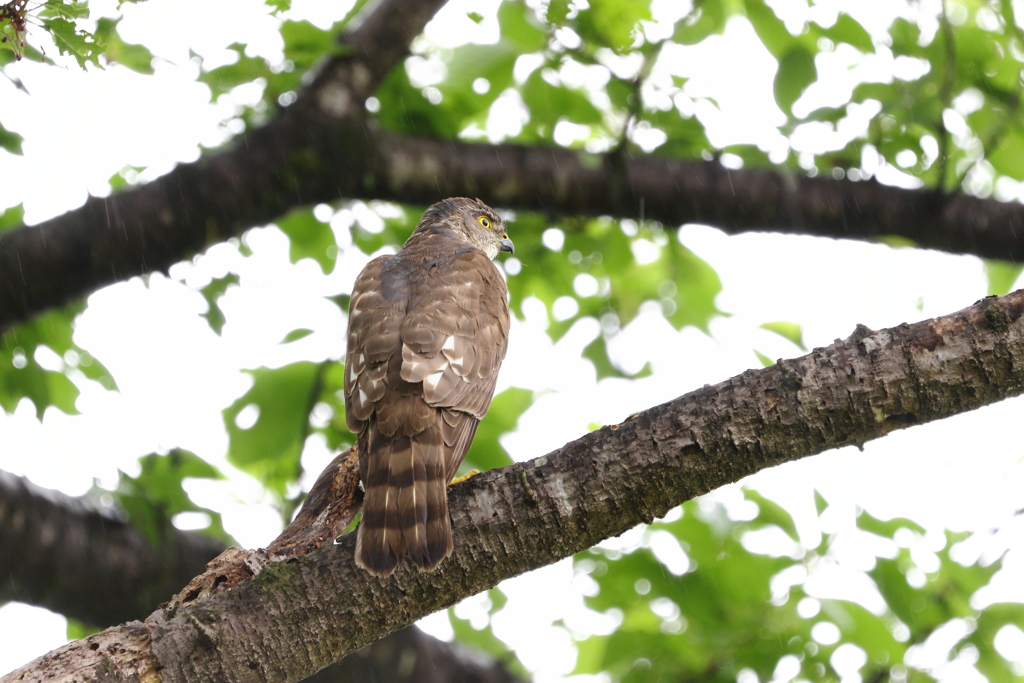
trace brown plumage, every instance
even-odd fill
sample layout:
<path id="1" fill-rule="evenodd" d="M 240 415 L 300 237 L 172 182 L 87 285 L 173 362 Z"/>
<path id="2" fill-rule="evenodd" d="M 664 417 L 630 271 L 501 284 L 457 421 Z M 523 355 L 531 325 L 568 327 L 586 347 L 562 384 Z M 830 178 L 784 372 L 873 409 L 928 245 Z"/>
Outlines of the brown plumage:
<path id="1" fill-rule="evenodd" d="M 477 199 L 451 198 L 431 206 L 398 254 L 375 258 L 360 273 L 353 288 L 350 306 L 345 385 L 346 418 L 349 428 L 358 434 L 360 472 L 365 492 L 361 522 L 357 532 L 356 563 L 377 576 L 389 576 L 405 554 L 422 570 L 432 570 L 451 552 L 453 545 L 447 503 L 447 487 L 468 451 L 480 419 L 485 415 L 493 396 L 498 370 L 506 352 L 509 324 L 506 284 L 492 260 L 499 251 L 514 251 L 499 215 Z"/>

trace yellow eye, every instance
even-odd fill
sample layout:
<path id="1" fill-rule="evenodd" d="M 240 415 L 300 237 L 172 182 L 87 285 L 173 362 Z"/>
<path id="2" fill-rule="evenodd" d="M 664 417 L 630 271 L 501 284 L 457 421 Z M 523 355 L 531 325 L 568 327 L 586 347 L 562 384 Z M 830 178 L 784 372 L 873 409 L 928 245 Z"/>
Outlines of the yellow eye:
<path id="1" fill-rule="evenodd" d="M 480 215 L 478 219 L 479 224 L 485 228 L 491 228 L 491 222 L 489 218 L 484 215 Z"/>

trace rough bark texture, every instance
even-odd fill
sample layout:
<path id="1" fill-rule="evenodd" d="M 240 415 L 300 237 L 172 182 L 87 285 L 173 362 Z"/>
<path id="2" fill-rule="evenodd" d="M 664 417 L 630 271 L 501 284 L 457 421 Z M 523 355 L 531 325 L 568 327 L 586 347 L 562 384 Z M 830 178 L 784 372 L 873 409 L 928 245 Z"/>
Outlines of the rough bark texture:
<path id="1" fill-rule="evenodd" d="M 62 305 L 111 283 L 171 266 L 209 245 L 275 219 L 296 206 L 360 196 L 427 205 L 447 196 L 476 196 L 498 207 L 539 210 L 554 214 L 595 214 L 654 219 L 673 226 L 692 221 L 710 224 L 731 233 L 759 230 L 861 239 L 898 234 L 926 247 L 993 258 L 1024 261 L 1024 205 L 923 190 L 906 190 L 868 182 L 814 178 L 765 170 L 728 170 L 716 162 L 688 162 L 624 153 L 596 156 L 560 148 L 472 144 L 412 137 L 381 131 L 365 115 L 363 103 L 390 70 L 396 66 L 443 0 L 384 0 L 345 40 L 352 53 L 328 59 L 291 107 L 284 108 L 269 124 L 148 184 L 103 198 L 92 198 L 82 207 L 33 227 L 17 229 L 0 235 L 0 331 L 50 307 Z"/>
<path id="2" fill-rule="evenodd" d="M 363 493 L 359 485 L 358 448 L 354 446 L 337 455 L 318 477 L 294 520 L 266 549 L 268 555 L 280 558 L 304 554 L 341 535 L 360 509 Z"/>
<path id="3" fill-rule="evenodd" d="M 1000 298 L 988 298 L 952 315 L 875 332 L 861 327 L 848 339 L 763 370 L 750 371 L 637 414 L 621 424 L 600 429 L 545 456 L 482 474 L 452 489 L 450 496 L 456 551 L 435 573 L 421 574 L 404 565 L 389 580 L 373 578 L 353 565 L 353 535 L 303 556 L 266 564 L 258 575 L 228 590 L 180 607 L 156 612 L 144 624 L 129 624 L 66 646 L 1 679 L 0 683 L 29 680 L 74 681 L 110 680 L 119 672 L 159 681 L 294 681 L 420 617 L 490 587 L 501 580 L 556 561 L 663 514 L 681 502 L 765 468 L 841 446 L 865 443 L 895 430 L 959 414 L 1024 392 L 1024 290 Z"/>
<path id="4" fill-rule="evenodd" d="M 117 511 L 98 508 L 84 501 L 38 487 L 19 477 L 0 471 L 0 602 L 16 600 L 48 608 L 87 623 L 105 626 L 143 617 L 205 568 L 207 562 L 223 549 L 223 545 L 212 538 L 179 531 L 168 525 L 157 545 L 150 543 L 140 531 L 127 523 Z"/>

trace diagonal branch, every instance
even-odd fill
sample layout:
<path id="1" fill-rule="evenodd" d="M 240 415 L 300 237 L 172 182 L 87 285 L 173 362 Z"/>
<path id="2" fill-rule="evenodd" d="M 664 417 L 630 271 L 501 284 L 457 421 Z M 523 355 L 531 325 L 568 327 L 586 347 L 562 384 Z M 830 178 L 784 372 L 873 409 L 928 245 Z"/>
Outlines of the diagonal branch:
<path id="1" fill-rule="evenodd" d="M 663 514 L 679 503 L 765 468 L 841 446 L 862 444 L 898 429 L 943 418 L 1024 393 L 1024 291 L 989 299 L 947 316 L 875 332 L 861 326 L 845 341 L 690 393 L 585 436 L 548 455 L 486 473 L 454 488 L 450 495 L 456 542 L 454 555 L 434 573 L 421 573 L 404 566 L 389 579 L 374 578 L 354 566 L 352 536 L 308 554 L 264 565 L 255 577 L 196 602 L 155 612 L 145 623 L 136 622 L 69 644 L 0 679 L 0 683 L 28 680 L 87 681 L 118 677 L 165 681 L 294 681 L 416 619 L 516 575 L 556 561 Z"/>

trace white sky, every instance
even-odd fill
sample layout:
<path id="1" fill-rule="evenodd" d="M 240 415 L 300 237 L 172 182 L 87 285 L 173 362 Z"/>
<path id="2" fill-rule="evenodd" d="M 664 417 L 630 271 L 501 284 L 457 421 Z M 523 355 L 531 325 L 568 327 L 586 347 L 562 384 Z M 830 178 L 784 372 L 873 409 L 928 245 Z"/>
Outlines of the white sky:
<path id="1" fill-rule="evenodd" d="M 139 278 L 96 292 L 79 322 L 74 339 L 109 368 L 121 387 L 115 394 L 83 380 L 78 417 L 49 409 L 41 426 L 26 402 L 12 416 L 0 415 L 0 469 L 27 476 L 37 484 L 77 496 L 94 483 L 113 486 L 119 469 L 135 474 L 139 455 L 176 446 L 193 450 L 231 475 L 227 482 L 194 482 L 188 489 L 197 503 L 222 511 L 228 531 L 250 548 L 267 544 L 281 527 L 258 483 L 225 463 L 227 441 L 220 412 L 247 389 L 250 381 L 239 369 L 340 356 L 345 320 L 323 296 L 347 290 L 366 257 L 348 246 L 348 224 L 373 212 L 358 203 L 333 219 L 342 253 L 334 274 L 325 277 L 313 263 L 288 264 L 286 238 L 275 228 L 251 231 L 245 239 L 255 255 L 244 260 L 233 243 L 215 246 L 193 266 L 179 265 L 170 274 L 196 287 L 232 268 L 243 282 L 222 300 L 228 323 L 218 338 L 200 316 L 206 304 L 194 289 L 156 274 L 146 287 Z M 794 345 L 757 327 L 767 321 L 800 322 L 808 349 L 847 337 L 859 322 L 875 329 L 953 312 L 986 295 L 982 263 L 976 258 L 850 242 L 761 234 L 730 237 L 706 226 L 685 226 L 679 238 L 715 268 L 725 284 L 717 305 L 731 316 L 713 321 L 711 338 L 690 328 L 676 333 L 657 312 L 647 310 L 615 341 L 615 354 L 631 363 L 653 362 L 654 376 L 640 381 L 596 381 L 591 366 L 579 357 L 596 330 L 584 322 L 553 346 L 544 332 L 544 314 L 533 304 L 514 326 L 499 389 L 514 385 L 545 392 L 503 443 L 517 460 L 536 457 L 583 434 L 591 423 L 614 423 L 641 409 L 758 366 L 752 347 L 773 358 L 803 355 Z M 226 138 L 221 124 L 237 107 L 229 96 L 211 105 L 188 48 L 218 63 L 231 59 L 225 46 L 237 41 L 270 58 L 281 53 L 276 24 L 257 0 L 150 0 L 124 6 L 123 38 L 148 45 L 158 57 L 155 77 L 144 77 L 119 67 L 83 72 L 73 64 L 59 70 L 23 61 L 5 72 L 24 81 L 31 98 L 0 78 L 0 121 L 25 137 L 23 159 L 0 152 L 0 209 L 24 201 L 30 224 L 79 206 L 88 193 L 106 194 L 108 178 L 127 164 L 143 167 L 142 180 L 156 177 Z M 1009 564 L 1020 570 L 1021 527 L 1010 519 L 1024 505 L 1022 451 L 1017 427 L 1020 399 L 945 421 L 900 432 L 858 450 L 848 448 L 761 473 L 748 482 L 798 515 L 802 537 L 812 546 L 820 532 L 811 497 L 815 487 L 834 505 L 823 522 L 829 531 L 850 527 L 857 505 L 880 517 L 909 516 L 931 529 L 1004 529 L 992 543 L 1015 548 Z M 733 20 L 724 36 L 670 56 L 652 81 L 674 73 L 692 78 L 686 88 L 714 143 L 754 142 L 767 150 L 785 150 L 770 86 L 775 67 L 744 20 Z M 502 584 L 511 601 L 493 625 L 542 682 L 561 680 L 574 666 L 570 632 L 551 623 L 560 618 L 577 634 L 609 627 L 585 612 L 568 561 Z M 0 672 L 8 671 L 64 642 L 64 618 L 41 609 L 11 603 L 0 610 Z M 839 50 L 818 65 L 834 89 L 817 88 L 796 105 L 808 109 L 844 95 L 852 71 L 880 81 L 899 68 L 884 50 L 866 59 Z M 436 44 L 458 44 L 466 9 L 484 10 L 467 1 L 451 4 L 427 32 Z M 291 15 L 327 26 L 343 10 L 311 1 L 297 2 Z M 830 595 L 861 559 L 852 540 L 832 578 L 818 583 Z M 308 444 L 303 462 L 314 476 L 332 455 L 315 439 Z M 860 2 L 858 13 L 883 31 L 892 6 Z M 487 127 L 491 136 L 517 127 L 514 107 Z M 451 632 L 443 613 L 424 620 L 428 631 L 443 636 Z M 284 348 L 276 344 L 296 326 L 316 333 Z M 456 608 L 461 617 L 481 618 L 481 597 Z M 799 21 L 803 0 L 779 2 L 789 21 Z M 832 143 L 810 129 L 800 143 L 810 150 Z M 643 539 L 641 530 L 608 542 L 612 547 L 631 547 Z M 729 486 L 715 497 L 738 507 L 738 488 Z M 908 182 L 896 169 L 880 169 L 879 177 L 890 182 Z M 114 1 L 92 0 L 94 11 L 113 12 Z M 497 37 L 488 20 L 480 30 L 480 40 Z M 672 2 L 654 2 L 656 12 L 672 13 Z M 706 96 L 717 98 L 719 111 L 699 102 Z M 942 674 L 952 679 L 964 673 L 955 665 Z"/>

